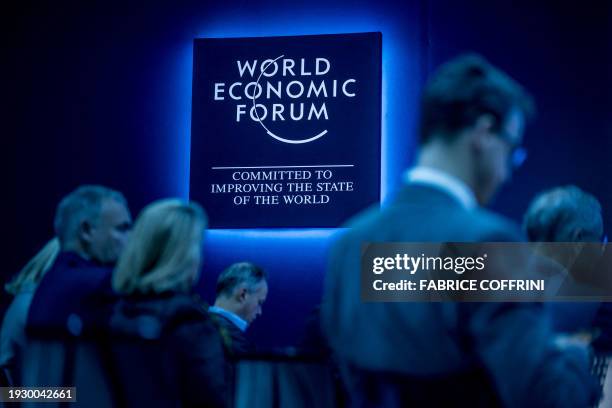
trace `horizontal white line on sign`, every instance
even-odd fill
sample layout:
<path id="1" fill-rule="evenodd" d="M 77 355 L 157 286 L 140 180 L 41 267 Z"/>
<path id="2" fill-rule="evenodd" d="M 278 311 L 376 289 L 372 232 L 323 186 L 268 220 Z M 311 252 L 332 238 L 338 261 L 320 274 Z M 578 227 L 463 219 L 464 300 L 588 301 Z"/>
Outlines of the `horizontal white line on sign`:
<path id="1" fill-rule="evenodd" d="M 232 169 L 257 169 L 278 168 L 318 168 L 322 167 L 325 168 L 336 167 L 334 168 L 341 167 L 354 167 L 354 165 L 351 164 L 347 165 L 313 165 L 291 166 L 251 166 L 229 167 L 210 167 L 215 170 Z"/>

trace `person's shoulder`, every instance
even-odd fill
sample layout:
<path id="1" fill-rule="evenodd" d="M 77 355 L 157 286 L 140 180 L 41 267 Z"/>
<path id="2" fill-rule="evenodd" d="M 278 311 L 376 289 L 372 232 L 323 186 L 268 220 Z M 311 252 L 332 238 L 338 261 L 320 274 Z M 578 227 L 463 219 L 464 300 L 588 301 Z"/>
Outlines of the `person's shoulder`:
<path id="1" fill-rule="evenodd" d="M 63 286 L 72 289 L 81 288 L 84 290 L 95 288 L 103 281 L 112 275 L 113 267 L 99 264 L 84 259 L 74 253 L 66 252 L 61 252 L 55 262 L 45 274 L 38 285 L 36 293 L 45 292 L 49 290 L 61 290 Z"/>
<path id="2" fill-rule="evenodd" d="M 473 211 L 466 213 L 466 221 L 474 235 L 474 241 L 485 242 L 521 242 L 525 241 L 524 235 L 519 226 L 513 221 L 499 214 L 484 208 L 478 208 Z"/>
<path id="3" fill-rule="evenodd" d="M 219 332 L 219 328 L 215 323 L 211 314 L 207 311 L 205 306 L 191 296 L 185 295 L 178 295 L 172 302 L 171 311 L 172 309 L 171 317 L 167 319 L 164 328 L 164 333 L 175 342 L 176 346 L 185 349 L 179 352 L 189 354 L 195 352 L 194 350 L 202 347 L 209 348 L 213 348 L 222 344 L 222 340 Z"/>
<path id="4" fill-rule="evenodd" d="M 118 299 L 115 305 L 111 320 L 111 327 L 117 334 L 134 335 L 142 337 L 142 328 L 150 329 L 156 336 L 160 336 L 165 333 L 173 332 L 182 327 L 195 324 L 212 325 L 204 307 L 197 302 L 194 298 L 186 294 L 169 292 L 155 295 L 126 296 Z"/>
<path id="5" fill-rule="evenodd" d="M 525 241 L 524 235 L 517 224 L 505 217 L 492 211 L 479 207 L 470 210 L 456 204 L 453 200 L 434 190 L 430 191 L 424 188 L 403 189 L 397 198 L 382 208 L 378 205 L 373 205 L 349 219 L 333 240 L 332 250 L 340 248 L 343 252 L 350 248 L 354 249 L 361 244 L 367 242 L 416 241 L 510 242 L 520 242 Z M 420 196 L 428 196 L 427 201 Z"/>
<path id="6" fill-rule="evenodd" d="M 229 329 L 238 329 L 228 318 L 218 313 L 215 313 L 209 310 L 208 315 L 210 319 L 217 327 L 221 328 L 221 327 Z"/>
<path id="7" fill-rule="evenodd" d="M 20 330 L 24 329 L 33 294 L 33 292 L 19 292 L 13 299 L 6 311 L 2 320 L 2 331 L 19 329 Z"/>
<path id="8" fill-rule="evenodd" d="M 19 292 L 13 299 L 5 313 L 5 320 L 10 321 L 14 320 L 18 320 L 21 325 L 25 325 L 29 309 L 31 305 L 34 293 L 32 292 Z"/>
<path id="9" fill-rule="evenodd" d="M 212 312 L 209 312 L 210 318 L 219 334 L 225 349 L 231 356 L 236 356 L 240 354 L 249 352 L 254 350 L 253 346 L 246 336 L 245 333 L 226 317 L 220 314 Z"/>
<path id="10" fill-rule="evenodd" d="M 380 205 L 376 204 L 369 207 L 358 213 L 350 218 L 344 223 L 343 228 L 347 228 L 351 230 L 366 230 L 370 227 L 378 223 L 382 215 L 381 209 Z"/>
<path id="11" fill-rule="evenodd" d="M 377 241 L 402 240 L 406 241 L 431 239 L 430 235 L 423 232 L 439 221 L 441 216 L 452 219 L 459 219 L 465 210 L 451 197 L 447 194 L 429 186 L 417 185 L 405 185 L 389 196 L 384 204 L 375 204 L 349 219 L 344 226 L 348 229 L 342 237 L 346 240 L 357 239 Z"/>
<path id="12" fill-rule="evenodd" d="M 335 234 L 332 238 L 331 252 L 336 251 L 349 245 L 352 245 L 371 240 L 381 222 L 382 212 L 377 204 L 366 209 L 349 219 Z"/>
<path id="13" fill-rule="evenodd" d="M 167 325 L 176 325 L 191 322 L 205 322 L 210 323 L 210 318 L 204 305 L 191 295 L 186 293 L 174 293 L 166 297 L 161 298 L 158 302 L 157 306 L 158 310 L 167 322 Z"/>
<path id="14" fill-rule="evenodd" d="M 12 308 L 18 313 L 27 314 L 29 308 L 32 301 L 34 295 L 34 291 L 22 291 L 17 293 L 10 304 L 9 309 Z"/>

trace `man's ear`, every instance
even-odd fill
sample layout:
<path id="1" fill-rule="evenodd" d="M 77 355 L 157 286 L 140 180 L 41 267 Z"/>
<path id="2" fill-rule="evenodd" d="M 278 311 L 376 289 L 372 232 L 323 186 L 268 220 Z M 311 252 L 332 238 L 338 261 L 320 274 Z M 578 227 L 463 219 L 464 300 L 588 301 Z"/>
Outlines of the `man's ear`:
<path id="1" fill-rule="evenodd" d="M 243 303 L 246 300 L 247 290 L 246 286 L 242 285 L 237 288 L 236 295 L 235 294 L 236 299 L 239 303 Z"/>
<path id="2" fill-rule="evenodd" d="M 582 242 L 584 235 L 583 230 L 579 228 L 574 228 L 571 233 L 570 236 L 570 242 Z"/>
<path id="3" fill-rule="evenodd" d="M 91 242 L 92 236 L 92 226 L 90 222 L 85 220 L 80 223 L 79 228 L 78 235 L 81 240 L 88 243 Z"/>
<path id="4" fill-rule="evenodd" d="M 477 118 L 473 126 L 467 130 L 471 136 L 470 140 L 473 147 L 478 153 L 484 150 L 492 140 L 491 135 L 495 125 L 495 119 L 492 115 L 488 114 L 483 114 Z"/>

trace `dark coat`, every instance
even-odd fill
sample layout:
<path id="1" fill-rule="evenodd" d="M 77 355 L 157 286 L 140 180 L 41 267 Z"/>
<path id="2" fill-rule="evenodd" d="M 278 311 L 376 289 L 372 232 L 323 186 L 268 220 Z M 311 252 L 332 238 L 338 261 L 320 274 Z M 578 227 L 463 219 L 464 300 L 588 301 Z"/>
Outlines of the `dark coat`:
<path id="1" fill-rule="evenodd" d="M 90 307 L 91 304 L 98 302 L 92 300 L 101 296 L 111 296 L 110 280 L 112 273 L 112 268 L 85 259 L 73 252 L 60 252 L 54 264 L 45 275 L 37 287 L 29 310 L 26 329 L 30 333 L 55 334 L 69 331 L 73 334 L 80 334 L 84 326 L 102 323 L 106 318 L 97 304 Z"/>
<path id="2" fill-rule="evenodd" d="M 110 325 L 113 340 L 112 344 L 115 360 L 115 370 L 123 386 L 123 395 L 119 398 L 128 402 L 133 401 L 139 406 L 172 406 L 160 404 L 160 400 L 179 400 L 182 406 L 222 407 L 226 405 L 228 372 L 220 337 L 206 311 L 189 295 L 169 292 L 159 295 L 126 297 L 119 300 L 115 306 Z M 144 394 L 151 402 L 145 403 Z"/>
<path id="3" fill-rule="evenodd" d="M 354 385 L 366 392 L 363 381 L 384 376 L 383 384 L 411 397 L 408 401 L 416 406 L 450 406 L 486 406 L 498 402 L 505 406 L 584 407 L 592 403 L 598 388 L 589 373 L 586 355 L 579 350 L 565 351 L 555 346 L 548 316 L 538 303 L 468 303 L 440 302 L 434 303 L 362 302 L 360 295 L 360 250 L 363 242 L 510 242 L 523 240 L 520 231 L 512 222 L 481 208 L 467 210 L 446 192 L 424 185 L 411 184 L 403 188 L 393 202 L 383 210 L 373 209 L 358 216 L 349 223 L 350 229 L 332 248 L 322 311 L 323 327 L 332 349 L 347 366 L 357 368 Z M 482 393 L 492 396 L 483 399 Z M 443 384 L 454 384 L 451 389 Z"/>
<path id="4" fill-rule="evenodd" d="M 219 331 L 223 341 L 225 349 L 229 357 L 237 357 L 243 354 L 255 351 L 251 342 L 246 338 L 245 333 L 240 330 L 236 325 L 224 316 L 217 313 L 209 312 L 211 319 Z"/>

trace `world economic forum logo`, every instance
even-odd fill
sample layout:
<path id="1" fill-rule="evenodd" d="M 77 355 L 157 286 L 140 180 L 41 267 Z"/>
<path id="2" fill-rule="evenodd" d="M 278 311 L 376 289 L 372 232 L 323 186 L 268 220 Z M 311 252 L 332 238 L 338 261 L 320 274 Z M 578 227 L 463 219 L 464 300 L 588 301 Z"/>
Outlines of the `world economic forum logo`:
<path id="1" fill-rule="evenodd" d="M 304 58 L 285 58 L 284 54 L 273 59 L 257 60 L 236 60 L 236 64 L 239 80 L 231 83 L 221 82 L 214 82 L 214 101 L 236 101 L 235 121 L 251 120 L 257 122 L 266 134 L 280 142 L 292 144 L 302 144 L 312 142 L 328 134 L 326 123 L 329 119 L 328 102 L 340 98 L 355 98 L 357 91 L 357 82 L 356 78 L 338 79 L 330 79 L 329 75 L 332 70 L 332 65 L 329 59 L 321 57 L 308 60 Z M 303 135 L 290 136 L 279 129 L 278 124 L 292 122 L 297 123 L 303 121 L 315 122 L 321 126 L 315 133 Z"/>

